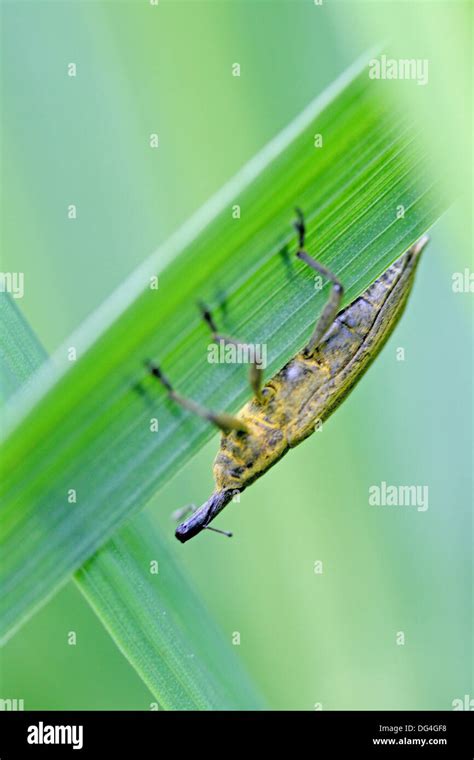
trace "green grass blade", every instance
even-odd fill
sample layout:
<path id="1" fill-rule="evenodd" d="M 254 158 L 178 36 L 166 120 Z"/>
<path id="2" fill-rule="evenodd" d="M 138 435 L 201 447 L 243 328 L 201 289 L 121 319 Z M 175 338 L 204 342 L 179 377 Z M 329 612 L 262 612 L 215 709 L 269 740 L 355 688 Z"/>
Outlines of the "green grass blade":
<path id="1" fill-rule="evenodd" d="M 202 605 L 177 567 L 163 540 L 145 515 L 137 515 L 130 526 L 122 529 L 77 572 L 76 578 L 83 593 L 120 648 L 164 709 L 260 709 L 264 705 L 241 666 L 229 640 L 225 641 L 216 630 L 208 612 Z M 153 561 L 158 562 L 158 574 L 153 574 L 150 569 Z"/>
<path id="2" fill-rule="evenodd" d="M 368 78 L 366 66 L 359 63 L 314 102 L 155 254 L 59 352 L 35 377 L 34 391 L 18 394 L 8 407 L 9 434 L 2 450 L 2 555 L 1 586 L 3 635 L 7 634 L 72 573 L 213 434 L 210 426 L 176 408 L 142 368 L 145 357 L 157 358 L 180 391 L 213 408 L 234 410 L 249 396 L 245 369 L 232 365 L 210 365 L 205 358 L 209 336 L 197 313 L 196 300 L 203 297 L 214 309 L 222 331 L 268 345 L 267 377 L 283 364 L 307 338 L 327 296 L 327 287 L 318 293 L 311 273 L 293 257 L 296 242 L 291 223 L 295 204 L 305 209 L 308 226 L 307 248 L 336 273 L 345 285 L 345 304 L 353 299 L 436 220 L 447 204 L 425 165 L 426 157 L 419 126 L 385 99 L 386 87 Z M 159 290 L 146 288 L 152 273 L 159 274 Z M 76 348 L 78 361 L 68 362 L 67 347 Z M 151 418 L 159 419 L 159 433 L 149 432 Z M 322 134 L 323 148 L 314 147 L 314 133 Z M 241 219 L 232 218 L 232 205 L 240 205 Z M 70 488 L 77 492 L 77 503 L 67 502 Z"/>
<path id="3" fill-rule="evenodd" d="M 230 644 L 218 632 L 210 616 L 181 572 L 152 522 L 142 513 L 102 547 L 74 576 L 81 591 L 122 652 L 149 688 L 161 709 L 185 710 L 228 709 L 259 709 L 264 704 L 256 693 Z M 47 354 L 13 301 L 5 294 L 0 297 L 2 320 L 0 360 L 0 375 L 9 381 L 5 391 L 5 399 L 43 363 Z"/>

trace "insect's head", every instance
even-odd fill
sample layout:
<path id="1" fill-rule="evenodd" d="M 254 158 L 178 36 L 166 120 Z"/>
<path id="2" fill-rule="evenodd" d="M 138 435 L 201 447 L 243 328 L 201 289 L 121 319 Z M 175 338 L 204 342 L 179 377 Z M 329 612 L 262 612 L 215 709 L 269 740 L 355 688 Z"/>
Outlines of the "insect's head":
<path id="1" fill-rule="evenodd" d="M 209 524 L 232 499 L 236 492 L 230 489 L 214 492 L 209 499 L 186 520 L 181 523 L 177 528 L 175 532 L 176 537 L 183 544 L 205 529 L 217 530 L 209 527 Z M 222 532 L 229 536 L 233 535 L 220 530 L 216 532 Z"/>

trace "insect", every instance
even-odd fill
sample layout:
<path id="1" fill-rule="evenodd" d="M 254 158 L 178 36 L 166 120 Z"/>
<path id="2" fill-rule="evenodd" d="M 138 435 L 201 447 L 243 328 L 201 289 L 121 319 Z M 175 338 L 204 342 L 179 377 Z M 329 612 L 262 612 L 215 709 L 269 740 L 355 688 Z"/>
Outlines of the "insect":
<path id="1" fill-rule="evenodd" d="M 214 463 L 215 490 L 208 500 L 177 527 L 175 536 L 184 543 L 206 529 L 230 535 L 209 525 L 234 496 L 242 492 L 293 448 L 306 439 L 342 402 L 380 351 L 401 316 L 413 284 L 415 272 L 421 253 L 429 240 L 426 234 L 395 262 L 361 295 L 344 309 L 339 311 L 344 290 L 342 284 L 332 272 L 315 260 L 304 250 L 305 226 L 302 212 L 297 208 L 297 219 L 294 225 L 298 235 L 299 245 L 296 255 L 310 267 L 331 282 L 331 292 L 308 343 L 273 377 L 262 388 L 262 371 L 255 363 L 250 369 L 250 383 L 255 396 L 235 415 L 211 411 L 177 393 L 159 367 L 152 362 L 147 362 L 148 371 L 163 385 L 171 399 L 186 409 L 208 420 L 222 430 L 220 447 Z M 219 333 L 210 310 L 202 305 L 202 315 L 211 330 L 213 339 L 226 345 L 243 346 L 248 345 Z"/>

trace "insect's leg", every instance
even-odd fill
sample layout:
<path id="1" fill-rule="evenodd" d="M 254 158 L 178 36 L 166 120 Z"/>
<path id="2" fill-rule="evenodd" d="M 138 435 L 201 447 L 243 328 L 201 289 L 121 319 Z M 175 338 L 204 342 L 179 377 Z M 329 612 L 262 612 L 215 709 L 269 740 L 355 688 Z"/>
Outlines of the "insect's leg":
<path id="1" fill-rule="evenodd" d="M 203 319 L 209 327 L 211 331 L 213 340 L 217 342 L 222 342 L 227 345 L 240 346 L 246 348 L 252 348 L 247 344 L 225 335 L 221 334 L 218 330 L 212 315 L 210 311 L 205 304 L 201 303 L 199 305 Z M 250 367 L 249 376 L 249 382 L 257 398 L 260 398 L 263 372 L 261 367 L 255 362 L 253 362 Z"/>
<path id="2" fill-rule="evenodd" d="M 315 351 L 334 320 L 339 311 L 344 289 L 341 283 L 338 279 L 331 271 L 315 260 L 304 250 L 305 230 L 305 225 L 303 215 L 300 209 L 296 209 L 297 219 L 294 225 L 299 235 L 299 248 L 296 255 L 309 266 L 320 274 L 328 279 L 332 282 L 331 292 L 328 300 L 317 322 L 313 333 L 303 352 L 305 356 L 311 356 Z"/>
<path id="3" fill-rule="evenodd" d="M 192 400 L 182 396 L 175 391 L 168 380 L 159 367 L 152 362 L 147 361 L 146 366 L 151 375 L 157 379 L 164 387 L 167 391 L 170 398 L 187 410 L 211 422 L 225 433 L 235 430 L 248 433 L 248 429 L 244 422 L 235 417 L 224 412 L 215 412 L 200 405 Z"/>

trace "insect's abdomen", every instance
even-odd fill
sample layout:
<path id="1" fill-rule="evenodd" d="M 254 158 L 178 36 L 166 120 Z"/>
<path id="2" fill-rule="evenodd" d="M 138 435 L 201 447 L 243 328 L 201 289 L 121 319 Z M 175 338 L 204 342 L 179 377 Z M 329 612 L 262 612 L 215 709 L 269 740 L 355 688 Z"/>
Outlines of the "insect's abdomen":
<path id="1" fill-rule="evenodd" d="M 357 299 L 345 309 L 339 313 L 314 356 L 305 360 L 300 354 L 293 360 L 311 371 L 306 376 L 306 388 L 301 388 L 299 405 L 288 424 L 288 443 L 292 448 L 310 435 L 319 421 L 325 420 L 343 400 L 361 377 L 382 348 L 402 314 L 411 288 L 418 259 L 418 252 L 411 250 L 398 260 Z"/>
<path id="2" fill-rule="evenodd" d="M 213 466 L 217 490 L 243 490 L 279 460 L 286 452 L 312 434 L 318 424 L 326 419 L 344 399 L 381 349 L 400 317 L 412 286 L 418 255 L 417 251 L 412 249 L 396 262 L 357 299 L 339 313 L 314 355 L 308 358 L 301 352 L 288 362 L 265 386 L 262 400 L 252 399 L 237 415 L 247 423 L 250 433 L 244 434 L 233 431 L 222 436 L 220 449 Z"/>

